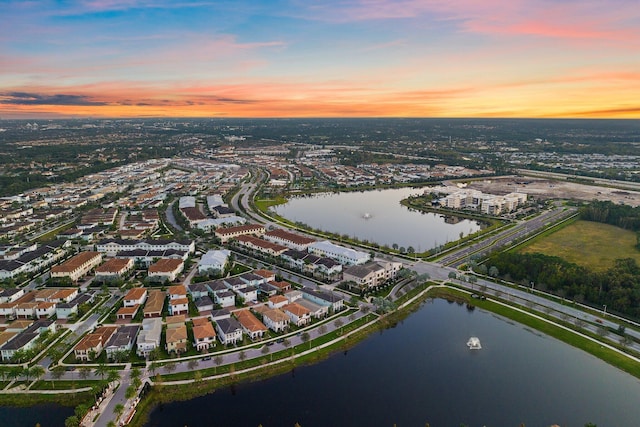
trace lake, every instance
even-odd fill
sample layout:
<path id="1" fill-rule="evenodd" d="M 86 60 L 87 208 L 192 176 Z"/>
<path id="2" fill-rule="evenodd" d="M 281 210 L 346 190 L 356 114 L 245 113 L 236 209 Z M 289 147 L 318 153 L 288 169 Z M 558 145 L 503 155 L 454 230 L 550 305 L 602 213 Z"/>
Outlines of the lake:
<path id="1" fill-rule="evenodd" d="M 64 426 L 65 419 L 74 414 L 74 407 L 69 407 L 52 404 L 44 404 L 27 407 L 6 407 L 0 406 L 0 425 L 3 427 L 33 427 L 39 423 L 41 427 L 57 427 Z M 28 396 L 24 396 L 25 401 L 30 399 Z"/>
<path id="2" fill-rule="evenodd" d="M 399 202 L 411 195 L 423 194 L 425 188 L 400 188 L 360 192 L 326 193 L 309 196 L 292 198 L 287 203 L 271 208 L 279 215 L 294 222 L 301 222 L 313 228 L 349 236 L 391 247 L 394 243 L 404 247 L 413 246 L 418 253 L 460 238 L 460 232 L 464 236 L 479 230 L 481 226 L 477 221 L 444 216 L 436 213 L 423 213 L 410 210 Z"/>
<path id="3" fill-rule="evenodd" d="M 264 381 L 242 384 L 184 402 L 175 402 L 156 407 L 146 427 L 205 426 L 293 426 L 297 421 L 303 427 L 350 426 L 421 427 L 428 422 L 432 426 L 457 426 L 462 423 L 472 426 L 548 426 L 555 424 L 580 427 L 589 421 L 601 426 L 636 426 L 640 417 L 640 406 L 636 403 L 640 392 L 640 381 L 575 348 L 492 314 L 439 300 L 424 305 L 398 325 L 369 337 L 344 354 L 339 353 L 316 365 L 297 368 L 293 371 Z M 469 350 L 465 344 L 470 336 L 480 337 L 483 350 Z"/>

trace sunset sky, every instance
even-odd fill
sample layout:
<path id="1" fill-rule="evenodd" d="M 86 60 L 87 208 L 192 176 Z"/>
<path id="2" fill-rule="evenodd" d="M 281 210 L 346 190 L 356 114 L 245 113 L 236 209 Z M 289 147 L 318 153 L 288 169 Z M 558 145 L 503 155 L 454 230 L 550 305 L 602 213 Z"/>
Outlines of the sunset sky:
<path id="1" fill-rule="evenodd" d="M 108 0 L 58 1 L 0 0 L 0 118 L 63 117 L 431 117 L 592 117 L 640 118 L 640 6 L 636 0 L 356 0 L 330 1 L 296 0 L 209 1 L 205 0 Z"/>

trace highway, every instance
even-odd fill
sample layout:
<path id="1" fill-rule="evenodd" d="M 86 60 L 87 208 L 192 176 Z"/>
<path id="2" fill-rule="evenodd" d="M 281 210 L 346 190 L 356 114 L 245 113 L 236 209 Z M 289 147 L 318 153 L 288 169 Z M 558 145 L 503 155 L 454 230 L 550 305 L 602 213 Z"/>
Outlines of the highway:
<path id="1" fill-rule="evenodd" d="M 494 235 L 482 238 L 480 241 L 449 253 L 440 259 L 439 263 L 443 265 L 458 267 L 466 263 L 471 256 L 482 257 L 500 248 L 505 248 L 511 246 L 516 242 L 522 240 L 528 236 L 534 235 L 563 220 L 565 220 L 577 214 L 577 209 L 572 207 L 563 207 L 556 205 L 552 209 L 530 219 L 521 221 L 514 226 L 506 229 Z"/>

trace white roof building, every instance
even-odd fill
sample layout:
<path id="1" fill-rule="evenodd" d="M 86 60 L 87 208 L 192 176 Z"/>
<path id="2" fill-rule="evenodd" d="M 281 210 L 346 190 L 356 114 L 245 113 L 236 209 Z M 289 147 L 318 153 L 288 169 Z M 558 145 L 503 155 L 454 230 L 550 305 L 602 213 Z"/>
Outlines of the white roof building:
<path id="1" fill-rule="evenodd" d="M 191 208 L 196 207 L 196 198 L 192 196 L 184 196 L 179 198 L 179 207 L 180 209 L 187 208 Z"/>
<path id="2" fill-rule="evenodd" d="M 225 249 L 226 250 L 210 250 L 203 255 L 198 265 L 198 272 L 201 273 L 212 270 L 223 271 L 228 261 L 230 255 L 230 251 Z"/>
<path id="3" fill-rule="evenodd" d="M 309 252 L 319 256 L 323 256 L 334 259 L 343 264 L 354 265 L 364 264 L 370 260 L 370 256 L 368 253 L 357 251 L 353 249 L 337 245 L 327 240 L 323 241 L 319 241 L 311 244 L 308 248 Z"/>

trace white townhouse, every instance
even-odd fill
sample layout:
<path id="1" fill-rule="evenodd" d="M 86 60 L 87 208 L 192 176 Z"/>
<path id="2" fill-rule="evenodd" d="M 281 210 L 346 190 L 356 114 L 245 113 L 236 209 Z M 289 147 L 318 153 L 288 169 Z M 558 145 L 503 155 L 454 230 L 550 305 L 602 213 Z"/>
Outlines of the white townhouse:
<path id="1" fill-rule="evenodd" d="M 225 249 L 223 250 L 210 250 L 205 253 L 202 257 L 198 264 L 198 273 L 202 274 L 212 272 L 220 272 L 224 271 L 229 259 L 231 251 Z"/>
<path id="2" fill-rule="evenodd" d="M 353 249 L 334 244 L 327 240 L 323 241 L 318 241 L 308 246 L 308 251 L 316 255 L 323 257 L 328 257 L 334 259 L 343 264 L 354 265 L 364 264 L 370 260 L 370 254 L 363 252 L 357 251 Z"/>

